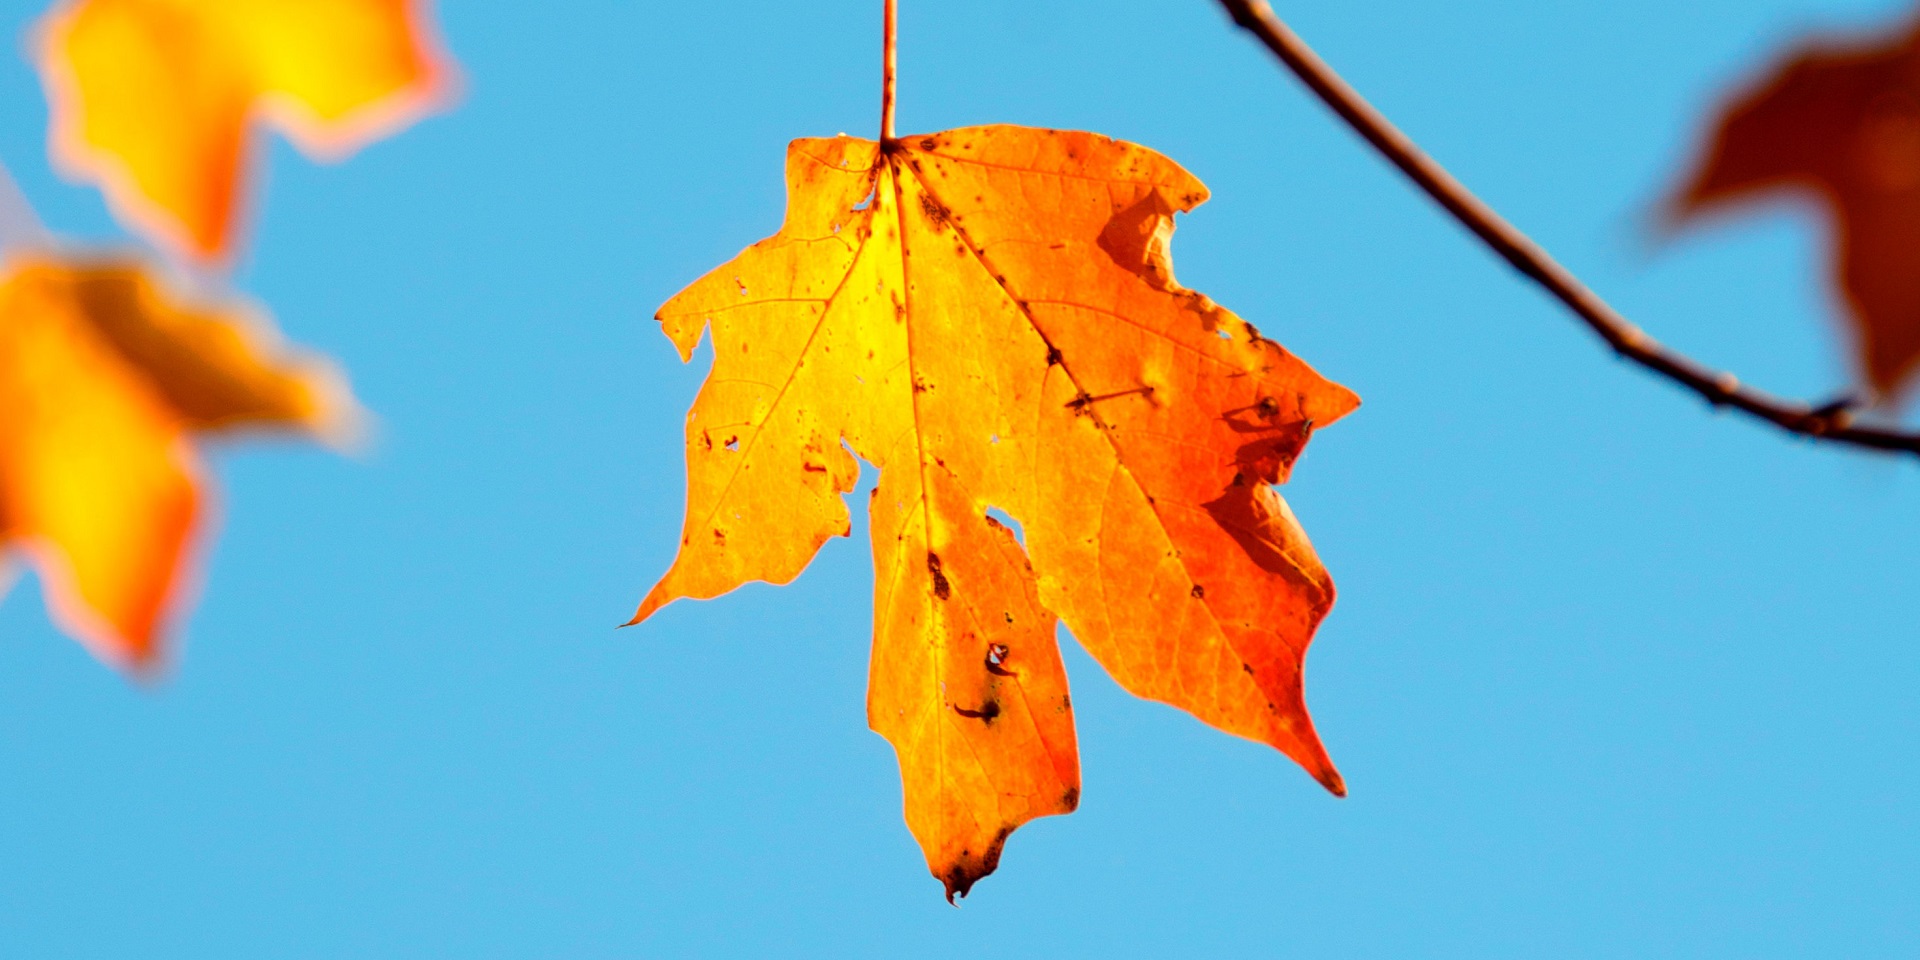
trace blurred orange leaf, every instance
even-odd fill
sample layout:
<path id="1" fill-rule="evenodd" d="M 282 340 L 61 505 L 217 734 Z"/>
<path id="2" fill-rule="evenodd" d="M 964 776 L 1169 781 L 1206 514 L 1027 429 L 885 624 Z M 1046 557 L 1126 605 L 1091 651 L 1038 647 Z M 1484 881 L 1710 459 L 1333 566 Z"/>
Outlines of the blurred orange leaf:
<path id="1" fill-rule="evenodd" d="M 1880 400 L 1895 399 L 1908 387 L 1920 362 L 1920 29 L 1917 25 L 1883 39 L 1860 42 L 1816 42 L 1803 47 L 1725 107 L 1694 170 L 1668 211 L 1674 223 L 1684 222 L 1724 207 L 1794 192 L 1817 199 L 1835 224 L 1831 255 L 1836 282 L 1854 337 L 1855 359 L 1865 386 Z"/>
<path id="2" fill-rule="evenodd" d="M 751 580 L 790 582 L 830 536 L 847 535 L 857 455 L 881 468 L 870 509 L 877 585 L 868 720 L 898 751 L 907 822 L 951 898 L 994 869 L 1007 834 L 1031 818 L 1075 809 L 1080 780 L 1068 689 L 1055 639 L 1056 613 L 1123 687 L 1284 751 L 1337 793 L 1345 790 L 1310 723 L 1300 689 L 1304 651 L 1334 598 L 1333 585 L 1288 506 L 1269 485 L 1284 481 L 1311 432 L 1354 409 L 1357 398 L 1173 276 L 1169 250 L 1174 216 L 1205 200 L 1205 187 L 1165 156 L 1095 134 L 989 125 L 877 144 L 847 137 L 795 141 L 788 153 L 789 208 L 783 228 L 664 304 L 658 317 L 685 360 L 711 328 L 716 361 L 687 421 L 689 507 L 677 561 L 639 607 L 635 623 L 678 597 L 710 598 Z M 994 507 L 1018 523 L 1025 541 L 988 513 Z"/>
<path id="3" fill-rule="evenodd" d="M 209 313 L 178 306 L 140 267 L 127 263 L 78 264 L 43 258 L 16 259 L 0 277 L 0 561 L 11 550 L 24 551 L 40 573 L 53 619 L 104 659 L 136 669 L 151 666 L 160 652 L 160 632 L 185 591 L 187 560 L 205 513 L 202 470 L 189 441 L 193 436 L 264 427 L 335 437 L 350 423 L 355 407 L 327 364 L 288 356 L 240 312 Z"/>
<path id="4" fill-rule="evenodd" d="M 229 251 L 249 152 L 249 124 L 259 115 L 312 157 L 336 159 L 407 123 L 439 102 L 447 92 L 450 67 L 428 29 L 420 0 L 67 0 L 46 17 L 38 34 L 37 57 L 52 109 L 50 144 L 55 160 L 70 176 L 100 184 L 117 216 L 148 237 L 201 258 L 218 258 Z"/>

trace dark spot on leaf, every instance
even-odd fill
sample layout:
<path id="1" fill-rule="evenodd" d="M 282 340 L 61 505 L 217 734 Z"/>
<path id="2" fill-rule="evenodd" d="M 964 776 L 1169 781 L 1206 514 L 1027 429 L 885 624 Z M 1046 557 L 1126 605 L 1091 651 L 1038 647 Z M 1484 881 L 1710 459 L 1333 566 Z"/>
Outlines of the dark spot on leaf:
<path id="1" fill-rule="evenodd" d="M 1007 837 L 1011 832 L 1012 827 L 1001 827 L 983 853 L 975 855 L 970 849 L 963 849 L 951 867 L 939 876 L 946 888 L 948 903 L 954 903 L 956 897 L 964 898 L 975 883 L 995 870 Z"/>
<path id="2" fill-rule="evenodd" d="M 1205 596 L 1205 590 L 1203 586 L 1199 584 L 1194 584 L 1190 592 L 1191 596 L 1196 599 L 1203 599 Z"/>
<path id="3" fill-rule="evenodd" d="M 1080 796 L 1080 789 L 1076 786 L 1072 786 L 1067 788 L 1062 797 L 1062 805 L 1069 810 L 1076 810 Z"/>
<path id="4" fill-rule="evenodd" d="M 927 137 L 919 141 L 919 146 L 922 150 L 926 150 L 930 151 L 936 148 L 937 144 L 933 137 Z"/>
<path id="5" fill-rule="evenodd" d="M 942 570 L 942 564 L 938 555 L 930 551 L 927 555 L 928 568 L 932 578 L 934 594 L 938 599 L 945 600 L 949 599 L 951 595 L 951 585 Z"/>
<path id="6" fill-rule="evenodd" d="M 1006 644 L 995 643 L 989 645 L 985 662 L 988 672 L 1001 676 L 1013 676 L 1012 672 L 1003 666 L 1010 654 L 1010 649 Z M 1010 612 L 1006 617 L 1010 623 L 1012 619 Z"/>
<path id="7" fill-rule="evenodd" d="M 951 707 L 958 715 L 972 719 L 979 719 L 990 725 L 1001 713 L 1000 705 L 996 699 L 987 699 L 979 710 L 972 710 L 955 705 Z"/>
<path id="8" fill-rule="evenodd" d="M 1050 347 L 1047 358 L 1047 362 L 1049 366 L 1061 364 L 1064 360 L 1060 350 L 1056 347 Z"/>

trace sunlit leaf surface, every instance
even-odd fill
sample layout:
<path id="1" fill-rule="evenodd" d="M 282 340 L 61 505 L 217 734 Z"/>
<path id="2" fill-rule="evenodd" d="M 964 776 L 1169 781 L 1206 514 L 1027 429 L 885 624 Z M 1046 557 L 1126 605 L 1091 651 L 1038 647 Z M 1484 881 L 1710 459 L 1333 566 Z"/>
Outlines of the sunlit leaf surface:
<path id="1" fill-rule="evenodd" d="M 639 607 L 636 622 L 678 597 L 713 597 L 751 580 L 790 582 L 829 537 L 847 534 L 857 455 L 881 469 L 870 507 L 877 584 L 868 719 L 899 753 L 908 823 L 951 898 L 994 869 L 1008 833 L 1031 818 L 1074 810 L 1079 796 L 1078 761 L 1066 679 L 1054 637 L 1056 615 L 1125 688 L 1286 752 L 1335 793 L 1344 789 L 1309 720 L 1301 694 L 1302 658 L 1335 593 L 1295 516 L 1270 484 L 1284 481 L 1312 431 L 1350 412 L 1359 401 L 1233 314 L 1174 281 L 1169 250 L 1174 215 L 1206 199 L 1202 184 L 1155 152 L 1094 134 L 990 125 L 879 144 L 846 137 L 795 141 L 788 154 L 789 207 L 783 228 L 663 305 L 658 318 L 684 358 L 711 328 L 716 361 L 687 421 L 689 508 L 677 561 Z M 1018 533 L 988 515 L 996 508 L 1018 524 Z"/>

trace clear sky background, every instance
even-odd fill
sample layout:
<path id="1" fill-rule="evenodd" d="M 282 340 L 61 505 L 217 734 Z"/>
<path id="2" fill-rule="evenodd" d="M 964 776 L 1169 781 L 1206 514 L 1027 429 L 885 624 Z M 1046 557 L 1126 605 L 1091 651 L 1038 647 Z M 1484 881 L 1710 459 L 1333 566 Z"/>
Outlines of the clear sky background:
<path id="1" fill-rule="evenodd" d="M 710 357 L 683 366 L 649 317 L 660 301 L 780 223 L 786 141 L 877 128 L 880 0 L 710 3 L 442 3 L 446 36 L 468 80 L 461 105 L 339 166 L 316 167 L 275 141 L 237 287 L 267 303 L 291 338 L 339 358 L 381 427 L 358 458 L 279 443 L 218 451 L 224 513 L 175 670 L 160 684 L 133 686 L 48 627 L 31 578 L 0 604 L 0 955 L 9 958 L 602 958 L 647 956 L 1901 957 L 1920 953 L 1920 471 L 1909 463 L 1811 446 L 1722 414 L 1618 361 L 1375 160 L 1206 0 L 902 0 L 901 130 L 1006 122 L 1095 130 L 1160 149 L 1209 183 L 1215 199 L 1181 222 L 1178 274 L 1365 397 L 1359 413 L 1317 435 L 1286 492 L 1342 590 L 1308 661 L 1308 702 L 1353 794 L 1335 801 L 1281 755 L 1125 694 L 1068 644 L 1085 782 L 1080 812 L 1027 825 L 961 910 L 947 906 L 901 820 L 896 761 L 863 721 L 872 575 L 862 513 L 795 584 L 673 606 L 639 629 L 614 630 L 670 560 L 683 510 L 681 423 Z M 1644 223 L 1718 97 L 1804 28 L 1873 29 L 1911 15 L 1891 0 L 1380 0 L 1280 3 L 1280 13 L 1431 152 L 1655 335 L 1774 392 L 1824 398 L 1849 377 L 1827 300 L 1822 230 L 1787 208 L 1652 247 Z M 74 238 L 120 239 L 96 194 L 48 171 L 39 83 L 19 57 L 0 59 L 0 152 L 51 227 Z M 44 4 L 7 0 L 0 29 L 18 38 Z"/>

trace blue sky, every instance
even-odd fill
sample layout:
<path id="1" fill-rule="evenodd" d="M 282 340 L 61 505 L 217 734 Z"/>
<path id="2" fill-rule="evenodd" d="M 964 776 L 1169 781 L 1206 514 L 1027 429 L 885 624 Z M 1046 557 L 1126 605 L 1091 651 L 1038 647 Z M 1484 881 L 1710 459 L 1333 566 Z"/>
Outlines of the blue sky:
<path id="1" fill-rule="evenodd" d="M 374 444 L 354 458 L 278 442 L 219 450 L 224 513 L 176 671 L 152 687 L 130 685 L 49 628 L 30 579 L 0 604 L 0 956 L 28 958 L 813 956 L 1906 957 L 1920 950 L 1920 645 L 1920 475 L 1911 463 L 1812 447 L 1722 414 L 1617 361 L 1392 175 L 1203 0 L 902 0 L 901 130 L 1000 122 L 1091 129 L 1158 148 L 1207 181 L 1215 198 L 1180 224 L 1178 274 L 1366 398 L 1361 411 L 1317 436 L 1286 492 L 1342 590 L 1308 661 L 1308 703 L 1353 795 L 1335 801 L 1282 756 L 1125 694 L 1068 643 L 1085 781 L 1081 811 L 1024 827 L 962 909 L 948 908 L 902 823 L 892 751 L 863 725 L 872 572 L 861 519 L 794 584 L 672 606 L 638 629 L 614 630 L 671 558 L 683 505 L 680 428 L 708 356 L 683 367 L 649 316 L 674 291 L 779 225 L 786 141 L 877 126 L 879 0 L 703 5 L 579 0 L 572 4 L 442 3 L 446 35 L 467 76 L 459 109 L 329 168 L 273 143 L 238 287 L 268 305 L 290 337 L 338 357 L 380 423 Z M 1280 12 L 1429 151 L 1655 335 L 1769 390 L 1823 398 L 1845 385 L 1817 224 L 1784 208 L 1651 248 L 1643 224 L 1719 94 L 1804 28 L 1868 29 L 1908 15 L 1891 1 L 1387 0 L 1280 4 Z M 114 243 L 99 196 L 48 171 L 39 85 L 17 56 L 0 64 L 0 154 L 54 230 Z M 18 37 L 42 4 L 6 2 L 0 27 Z"/>

